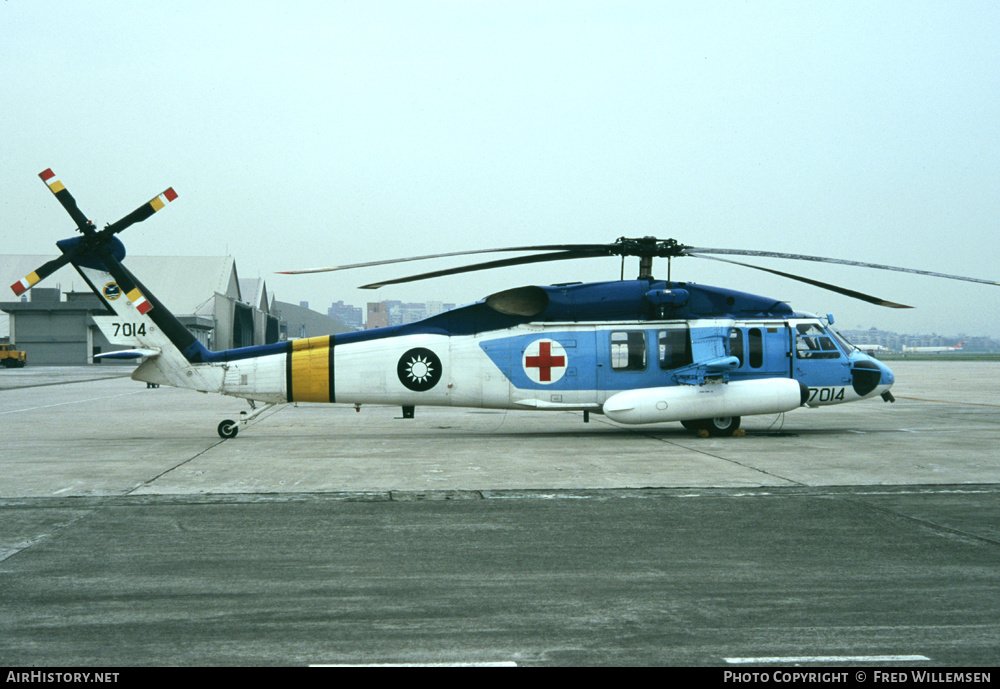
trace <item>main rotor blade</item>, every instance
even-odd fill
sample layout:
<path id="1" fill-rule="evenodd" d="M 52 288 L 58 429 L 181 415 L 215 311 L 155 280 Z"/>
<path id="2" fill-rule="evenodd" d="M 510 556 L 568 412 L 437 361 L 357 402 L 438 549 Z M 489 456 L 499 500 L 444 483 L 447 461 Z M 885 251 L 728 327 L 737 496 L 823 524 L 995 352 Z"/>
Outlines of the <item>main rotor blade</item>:
<path id="1" fill-rule="evenodd" d="M 504 252 L 533 251 L 595 251 L 609 248 L 614 245 L 594 244 L 574 245 L 544 245 L 471 250 L 401 258 L 310 269 L 278 271 L 278 274 L 305 274 L 336 271 L 422 260 L 469 255 Z"/>
<path id="2" fill-rule="evenodd" d="M 1000 282 L 989 280 L 893 266 L 849 260 L 777 252 L 695 247 L 686 247 L 682 255 L 713 254 L 769 257 L 796 260 L 802 260 L 847 265 L 902 272 L 1000 286 Z"/>
<path id="3" fill-rule="evenodd" d="M 102 232 L 111 235 L 119 233 L 126 229 L 133 224 L 143 221 L 148 218 L 161 209 L 168 203 L 176 199 L 179 195 L 171 187 L 119 220 L 103 229 Z"/>
<path id="4" fill-rule="evenodd" d="M 795 280 L 880 306 L 891 308 L 912 308 L 914 307 L 896 303 L 873 296 L 831 284 L 780 271 L 726 259 L 695 253 L 686 253 L 685 255 L 728 263 L 759 270 Z"/>
<path id="5" fill-rule="evenodd" d="M 610 256 L 605 245 L 589 245 L 593 246 L 600 246 L 601 249 L 561 251 L 550 253 L 504 259 L 419 274 L 401 278 L 363 285 L 360 289 L 377 289 L 387 285 L 404 283 L 437 277 L 489 269 L 553 261 Z"/>
<path id="6" fill-rule="evenodd" d="M 71 217 L 76 224 L 78 229 L 85 234 L 89 234 L 94 228 L 93 223 L 80 211 L 74 198 L 57 177 L 53 171 L 49 168 L 39 174 L 40 177 Z"/>

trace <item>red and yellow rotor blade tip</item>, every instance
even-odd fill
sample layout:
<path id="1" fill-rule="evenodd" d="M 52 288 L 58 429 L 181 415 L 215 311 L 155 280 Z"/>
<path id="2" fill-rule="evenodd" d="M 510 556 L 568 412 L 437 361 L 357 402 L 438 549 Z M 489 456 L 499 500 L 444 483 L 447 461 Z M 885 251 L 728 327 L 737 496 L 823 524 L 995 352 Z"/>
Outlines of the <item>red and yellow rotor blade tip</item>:
<path id="1" fill-rule="evenodd" d="M 164 207 L 167 203 L 176 199 L 178 195 L 171 186 L 162 193 L 149 202 L 154 211 L 158 211 Z"/>
<path id="2" fill-rule="evenodd" d="M 39 176 L 52 192 L 55 194 L 65 189 L 64 185 L 59 180 L 55 175 L 55 173 L 49 168 L 39 174 Z"/>
<path id="3" fill-rule="evenodd" d="M 25 292 L 40 281 L 41 279 L 36 272 L 32 272 L 21 280 L 11 285 L 11 288 L 15 295 L 19 296 Z"/>

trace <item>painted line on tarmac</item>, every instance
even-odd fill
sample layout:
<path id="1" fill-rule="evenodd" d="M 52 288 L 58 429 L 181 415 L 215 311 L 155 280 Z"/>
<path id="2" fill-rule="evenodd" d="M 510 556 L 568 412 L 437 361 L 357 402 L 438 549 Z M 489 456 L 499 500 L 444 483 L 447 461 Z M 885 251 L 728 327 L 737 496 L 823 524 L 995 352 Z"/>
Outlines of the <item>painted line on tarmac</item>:
<path id="1" fill-rule="evenodd" d="M 861 663 L 884 662 L 907 662 L 930 661 L 928 657 L 921 655 L 872 655 L 868 656 L 787 656 L 765 657 L 723 658 L 728 664 L 782 664 L 805 663 L 836 663 L 840 662 Z"/>
<path id="2" fill-rule="evenodd" d="M 978 403 L 962 401 L 957 401 L 934 399 L 921 398 L 904 396 L 896 396 L 896 399 L 902 399 L 911 401 L 915 401 L 936 403 L 960 405 L 977 406 L 996 408 L 1000 407 L 1000 405 L 984 403 Z"/>
<path id="3" fill-rule="evenodd" d="M 309 667 L 337 668 L 383 668 L 406 667 L 511 667 L 517 667 L 517 663 L 512 661 L 487 661 L 485 662 L 460 662 L 399 663 L 352 664 L 310 664 Z"/>
<path id="4" fill-rule="evenodd" d="M 67 402 L 53 404 L 27 408 L 4 411 L 0 412 L 0 415 L 3 415 L 56 407 L 74 404 L 78 404 L 100 400 L 102 400 L 131 395 L 140 394 L 146 390 L 138 391 L 85 399 L 74 400 Z"/>
<path id="5" fill-rule="evenodd" d="M 5 392 L 16 391 L 34 388 L 61 385 L 66 385 L 91 382 L 95 382 L 125 378 L 129 378 L 130 374 L 125 373 L 120 375 L 114 375 L 79 379 L 40 383 L 31 383 L 24 385 L 15 385 L 8 387 L 0 387 L 0 392 Z"/>

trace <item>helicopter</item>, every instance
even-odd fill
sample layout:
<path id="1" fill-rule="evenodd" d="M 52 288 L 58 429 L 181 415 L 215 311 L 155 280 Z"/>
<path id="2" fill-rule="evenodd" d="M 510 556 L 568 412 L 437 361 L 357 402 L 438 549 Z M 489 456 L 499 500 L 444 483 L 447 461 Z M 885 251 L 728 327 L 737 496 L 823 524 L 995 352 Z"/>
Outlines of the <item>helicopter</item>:
<path id="1" fill-rule="evenodd" d="M 832 327 L 833 319 L 794 311 L 787 302 L 726 288 L 670 280 L 670 261 L 681 256 L 711 259 L 775 274 L 888 308 L 911 307 L 824 282 L 719 256 L 758 256 L 852 265 L 996 285 L 995 281 L 847 260 L 776 252 L 687 246 L 674 239 L 622 237 L 612 243 L 539 245 L 465 251 L 285 272 L 293 274 L 364 268 L 425 259 L 508 252 L 536 252 L 362 285 L 367 289 L 478 270 L 573 259 L 621 256 L 620 280 L 511 288 L 415 323 L 210 352 L 123 264 L 126 249 L 117 235 L 135 223 L 144 221 L 178 197 L 172 187 L 99 231 L 50 168 L 39 175 L 71 217 L 80 235 L 56 242 L 62 253 L 10 287 L 18 296 L 66 264 L 72 264 L 110 312 L 93 319 L 112 344 L 129 348 L 96 357 L 141 360 L 131 377 L 152 386 L 166 385 L 246 399 L 251 409 L 218 424 L 217 434 L 228 440 L 274 405 L 300 402 L 402 406 L 403 418 L 413 418 L 417 405 L 581 412 L 585 422 L 593 412 L 625 425 L 677 422 L 703 436 L 738 436 L 743 416 L 781 414 L 803 407 L 813 408 L 876 398 L 892 403 L 893 372 L 883 363 L 855 347 Z M 623 268 L 627 257 L 639 258 L 639 277 L 625 280 Z M 668 259 L 668 279 L 654 278 L 653 259 Z"/>

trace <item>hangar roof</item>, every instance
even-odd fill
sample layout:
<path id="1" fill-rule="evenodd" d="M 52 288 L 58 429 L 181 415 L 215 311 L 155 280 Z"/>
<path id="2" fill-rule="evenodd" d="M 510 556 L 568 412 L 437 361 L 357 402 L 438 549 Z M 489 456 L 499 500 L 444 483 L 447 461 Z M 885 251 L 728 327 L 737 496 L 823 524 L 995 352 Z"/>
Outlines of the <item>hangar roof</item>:
<path id="1" fill-rule="evenodd" d="M 239 279 L 239 286 L 242 301 L 265 312 L 269 312 L 269 297 L 265 282 L 262 278 L 247 278 L 245 279 Z"/>

